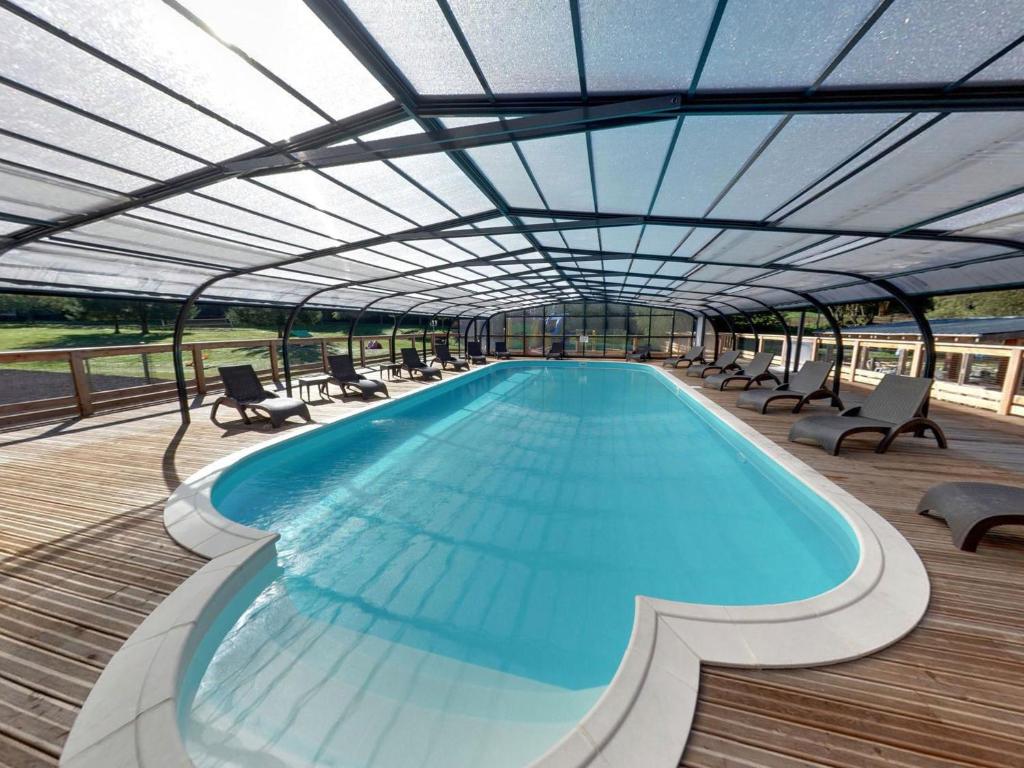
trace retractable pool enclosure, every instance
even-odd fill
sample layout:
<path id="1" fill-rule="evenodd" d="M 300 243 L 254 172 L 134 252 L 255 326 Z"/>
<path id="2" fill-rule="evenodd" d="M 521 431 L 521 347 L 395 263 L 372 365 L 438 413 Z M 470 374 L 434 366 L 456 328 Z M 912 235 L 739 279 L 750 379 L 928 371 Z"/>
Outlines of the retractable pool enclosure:
<path id="1" fill-rule="evenodd" d="M 804 308 L 883 298 L 897 300 L 918 321 L 928 351 L 934 346 L 918 299 L 935 294 L 1024 286 L 1024 38 L 1019 0 L 938 3 L 927 0 L 613 2 L 586 0 L 521 4 L 462 0 L 259 0 L 240 7 L 197 0 L 0 1 L 0 178 L 0 290 L 181 301 L 177 345 L 188 309 L 198 300 L 302 308 L 369 310 L 477 320 L 556 303 L 629 303 L 743 326 L 745 314 Z M 180 392 L 187 419 L 184 378 L 178 353 Z"/>

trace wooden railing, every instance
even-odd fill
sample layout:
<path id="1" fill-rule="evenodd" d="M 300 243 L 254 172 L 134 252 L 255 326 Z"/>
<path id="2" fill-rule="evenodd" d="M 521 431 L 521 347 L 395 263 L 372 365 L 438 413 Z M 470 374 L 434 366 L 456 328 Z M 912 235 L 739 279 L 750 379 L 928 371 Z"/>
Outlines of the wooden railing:
<path id="1" fill-rule="evenodd" d="M 1021 390 L 1024 365 L 1024 347 L 962 343 L 936 343 L 936 352 L 939 359 L 932 395 L 935 399 L 969 406 L 1005 415 L 1024 416 L 1024 394 Z M 842 374 L 844 381 L 875 385 L 885 373 L 894 372 L 910 375 L 920 375 L 923 363 L 923 344 L 919 341 L 902 341 L 875 339 L 846 339 L 844 343 L 844 362 Z M 804 337 L 801 360 L 818 359 L 834 359 L 835 341 L 831 337 Z M 776 354 L 776 365 L 780 367 L 784 364 L 785 337 L 780 334 L 760 334 L 757 351 L 764 349 L 767 343 L 777 344 L 782 350 Z M 754 337 L 749 334 L 737 334 L 740 346 L 754 352 Z M 986 376 L 972 376 L 971 371 L 979 368 Z"/>
<path id="2" fill-rule="evenodd" d="M 176 396 L 171 343 L 10 351 L 0 352 L 0 428 L 33 422 L 80 416 L 172 399 Z M 182 345 L 189 394 L 198 396 L 219 387 L 218 365 L 250 362 L 264 380 L 283 384 L 280 338 L 247 340 L 191 342 Z M 289 358 L 293 377 L 326 369 L 327 354 L 347 352 L 347 335 L 289 339 Z M 366 367 L 390 358 L 391 335 L 353 336 L 353 356 L 357 367 Z M 396 347 L 422 344 L 423 334 L 403 334 L 396 336 Z M 427 334 L 427 354 L 433 354 L 433 339 Z"/>

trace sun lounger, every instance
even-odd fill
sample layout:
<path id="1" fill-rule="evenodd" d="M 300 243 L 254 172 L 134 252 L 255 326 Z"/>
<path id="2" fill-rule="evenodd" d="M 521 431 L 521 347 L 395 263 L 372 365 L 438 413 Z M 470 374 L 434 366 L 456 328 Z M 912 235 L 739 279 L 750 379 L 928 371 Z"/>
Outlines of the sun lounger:
<path id="1" fill-rule="evenodd" d="M 222 404 L 235 408 L 246 425 L 251 423 L 246 411 L 252 411 L 270 419 L 273 428 L 279 427 L 289 416 L 299 416 L 308 421 L 312 420 L 307 404 L 299 399 L 280 397 L 275 393 L 264 389 L 252 365 L 240 365 L 219 367 L 218 370 L 225 387 L 225 395 L 215 401 L 211 410 L 210 419 L 215 422 L 218 409 Z"/>
<path id="2" fill-rule="evenodd" d="M 560 359 L 565 357 L 563 342 L 552 342 L 551 346 L 545 357 L 548 359 Z"/>
<path id="3" fill-rule="evenodd" d="M 740 394 L 736 401 L 736 406 L 750 408 L 765 414 L 769 404 L 776 401 L 795 400 L 792 412 L 798 413 L 806 403 L 816 399 L 828 398 L 833 400 L 833 404 L 841 408 L 842 404 L 836 399 L 831 391 L 823 388 L 833 364 L 827 361 L 810 361 L 805 363 L 799 372 L 793 375 L 788 383 L 780 384 L 771 390 L 757 389 L 748 389 Z"/>
<path id="4" fill-rule="evenodd" d="M 993 527 L 1006 524 L 1024 525 L 1024 488 L 977 482 L 950 482 L 933 486 L 924 494 L 917 507 L 917 512 L 944 520 L 950 529 L 954 545 L 965 551 L 975 551 L 982 537 Z"/>
<path id="5" fill-rule="evenodd" d="M 735 369 L 739 369 L 737 362 L 740 356 L 741 352 L 737 350 L 729 350 L 721 354 L 716 360 L 709 364 L 691 364 L 686 371 L 686 376 L 691 377 L 703 378 L 713 373 L 724 372 Z"/>
<path id="6" fill-rule="evenodd" d="M 922 412 L 932 383 L 932 379 L 886 374 L 861 405 L 848 408 L 838 415 L 818 415 L 806 417 L 794 423 L 788 436 L 791 441 L 805 440 L 815 442 L 833 455 L 837 455 L 843 440 L 850 435 L 869 432 L 881 433 L 882 437 L 875 449 L 875 453 L 884 453 L 898 435 L 908 431 L 922 434 L 926 429 L 932 432 L 940 448 L 947 448 L 946 436 L 935 422 L 923 416 Z"/>
<path id="7" fill-rule="evenodd" d="M 508 351 L 506 342 L 502 341 L 495 341 L 494 346 L 494 357 L 501 359 L 511 359 L 511 353 Z"/>
<path id="8" fill-rule="evenodd" d="M 332 382 L 336 383 L 341 388 L 343 395 L 353 389 L 365 399 L 377 393 L 390 397 L 387 387 L 383 381 L 370 380 L 361 376 L 356 372 L 351 355 L 332 355 L 327 357 Z"/>
<path id="9" fill-rule="evenodd" d="M 469 366 L 469 361 L 463 358 L 457 358 L 451 355 L 448 344 L 439 342 L 434 345 L 435 356 L 431 362 L 440 362 L 444 370 L 450 365 L 455 370 L 468 370 Z"/>
<path id="10" fill-rule="evenodd" d="M 770 352 L 762 352 L 756 354 L 748 364 L 744 365 L 741 371 L 723 372 L 705 377 L 702 383 L 702 387 L 725 390 L 731 382 L 741 382 L 745 383 L 744 389 L 749 390 L 753 384 L 771 380 L 777 384 L 781 383 L 776 375 L 770 371 L 770 366 L 774 359 L 774 354 Z"/>
<path id="11" fill-rule="evenodd" d="M 424 365 L 420 358 L 417 350 L 413 347 L 401 348 L 403 363 L 403 368 L 409 372 L 410 378 L 414 378 L 414 374 L 418 374 L 421 379 L 441 378 L 443 373 L 441 369 Z"/>
<path id="12" fill-rule="evenodd" d="M 670 367 L 677 368 L 681 366 L 687 368 L 693 364 L 703 362 L 704 345 L 697 345 L 692 347 L 684 355 L 676 357 L 669 357 L 662 362 L 663 367 Z"/>
<path id="13" fill-rule="evenodd" d="M 486 364 L 488 361 L 482 350 L 482 344 L 478 341 L 467 341 L 467 355 L 473 364 Z"/>

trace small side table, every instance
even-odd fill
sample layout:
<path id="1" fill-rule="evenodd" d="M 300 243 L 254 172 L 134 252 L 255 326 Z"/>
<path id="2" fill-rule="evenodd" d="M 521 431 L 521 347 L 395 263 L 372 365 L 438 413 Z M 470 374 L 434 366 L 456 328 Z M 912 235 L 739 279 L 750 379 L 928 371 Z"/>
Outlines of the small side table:
<path id="1" fill-rule="evenodd" d="M 327 374 L 314 374 L 297 378 L 300 399 L 306 400 L 312 396 L 312 387 L 317 387 L 319 393 L 323 399 L 330 399 L 328 389 L 328 385 L 332 378 Z M 303 387 L 306 391 L 306 395 L 303 397 Z"/>
<path id="2" fill-rule="evenodd" d="M 389 363 L 382 363 L 377 366 L 379 372 L 382 378 L 385 371 L 388 373 L 389 380 L 393 379 L 396 374 L 398 378 L 401 378 L 401 370 L 404 364 L 395 362 L 394 363 L 387 362 Z"/>

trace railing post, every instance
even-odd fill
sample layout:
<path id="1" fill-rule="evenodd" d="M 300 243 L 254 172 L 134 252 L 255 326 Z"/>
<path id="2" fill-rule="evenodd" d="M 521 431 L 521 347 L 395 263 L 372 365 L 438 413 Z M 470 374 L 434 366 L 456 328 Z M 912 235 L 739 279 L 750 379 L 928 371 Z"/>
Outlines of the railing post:
<path id="1" fill-rule="evenodd" d="M 924 346 L 923 342 L 914 342 L 913 351 L 913 355 L 910 375 L 914 377 L 920 377 L 923 366 L 924 350 Z"/>
<path id="2" fill-rule="evenodd" d="M 92 403 L 88 377 L 85 367 L 83 355 L 73 351 L 69 356 L 69 360 L 75 396 L 78 402 L 79 411 L 82 416 L 88 416 L 94 414 L 94 408 Z"/>
<path id="3" fill-rule="evenodd" d="M 852 382 L 856 381 L 856 371 L 859 360 L 860 348 L 861 343 L 859 339 L 852 340 L 851 350 L 850 371 L 849 370 L 848 380 Z"/>
<path id="4" fill-rule="evenodd" d="M 202 395 L 207 392 L 204 364 L 202 353 L 202 348 L 194 343 L 190 345 L 194 372 L 194 377 L 198 394 Z"/>
<path id="5" fill-rule="evenodd" d="M 328 371 L 328 352 L 326 339 L 321 338 L 319 343 L 321 358 L 321 371 Z"/>
<path id="6" fill-rule="evenodd" d="M 1012 350 L 1009 359 L 1003 385 L 998 413 L 1002 415 L 1010 415 L 1020 383 L 1022 373 L 1024 354 L 1024 348 L 1019 347 Z"/>
<path id="7" fill-rule="evenodd" d="M 359 339 L 359 358 L 361 367 L 365 367 L 366 363 L 366 358 L 365 339 L 361 337 Z"/>
<path id="8" fill-rule="evenodd" d="M 280 383 L 280 372 L 278 359 L 277 344 L 277 340 L 271 340 L 268 345 L 270 366 L 272 379 L 275 383 Z"/>

